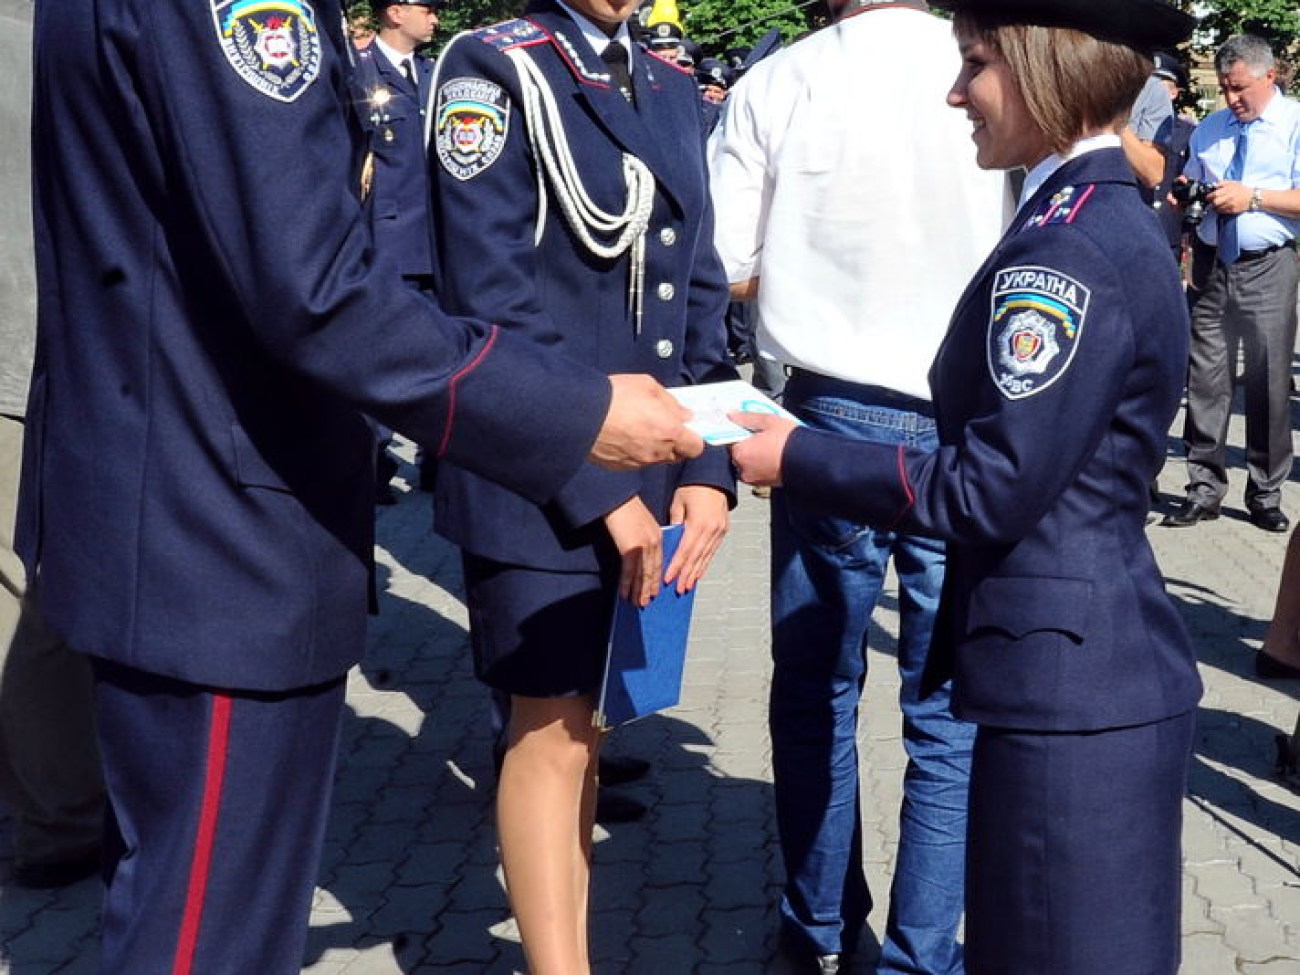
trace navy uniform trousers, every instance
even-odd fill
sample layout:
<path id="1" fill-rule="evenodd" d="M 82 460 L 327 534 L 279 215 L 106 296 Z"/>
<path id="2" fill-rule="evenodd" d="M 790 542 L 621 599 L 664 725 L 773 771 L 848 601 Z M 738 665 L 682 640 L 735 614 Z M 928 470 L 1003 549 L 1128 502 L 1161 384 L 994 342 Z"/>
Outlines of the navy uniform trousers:
<path id="1" fill-rule="evenodd" d="M 105 903 L 102 953 L 105 972 L 217 975 L 300 971 L 303 961 L 306 927 L 329 810 L 345 687 L 344 678 L 289 692 L 236 692 L 195 685 L 96 659 L 96 713 L 108 787 L 113 798 L 109 881 L 115 895 Z M 210 938 L 210 931 L 240 931 L 239 937 Z"/>

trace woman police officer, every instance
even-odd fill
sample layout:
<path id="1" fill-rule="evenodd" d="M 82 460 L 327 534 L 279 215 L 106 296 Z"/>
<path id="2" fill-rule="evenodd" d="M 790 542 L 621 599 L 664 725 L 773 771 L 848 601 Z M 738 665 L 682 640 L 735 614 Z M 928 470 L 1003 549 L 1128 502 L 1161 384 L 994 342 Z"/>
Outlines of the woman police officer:
<path id="1" fill-rule="evenodd" d="M 800 504 L 950 541 L 949 569 L 931 663 L 954 674 L 954 710 L 979 724 L 972 773 L 968 860 L 966 968 L 970 975 L 1172 975 L 1179 967 L 1180 815 L 1200 685 L 1190 644 L 1144 536 L 1148 484 L 1161 466 L 1167 429 L 1178 405 L 1187 361 L 1187 312 L 1173 259 L 1149 207 L 1144 207 L 1117 134 L 1151 67 L 1147 52 L 1186 39 L 1195 21 L 1159 0 L 940 0 L 952 10 L 964 64 L 948 102 L 968 113 L 981 167 L 1029 169 L 1018 214 L 958 304 L 930 376 L 942 447 L 934 454 L 840 439 L 774 418 L 738 415 L 757 435 L 731 449 L 744 481 L 783 486 Z"/>

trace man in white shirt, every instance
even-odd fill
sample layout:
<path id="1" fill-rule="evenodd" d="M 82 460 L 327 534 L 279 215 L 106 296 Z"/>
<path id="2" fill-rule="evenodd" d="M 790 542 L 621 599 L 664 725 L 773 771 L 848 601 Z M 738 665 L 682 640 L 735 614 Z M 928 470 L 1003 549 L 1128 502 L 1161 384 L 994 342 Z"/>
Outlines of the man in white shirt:
<path id="1" fill-rule="evenodd" d="M 944 102 L 960 61 L 947 25 L 919 2 L 851 2 L 835 24 L 756 65 L 735 89 L 710 147 L 718 245 L 735 296 L 756 301 L 760 315 L 758 346 L 790 370 L 784 404 L 810 425 L 874 441 L 918 446 L 937 445 L 927 372 L 961 291 L 998 238 L 1006 216 L 1005 177 L 977 169 L 968 121 Z M 952 718 L 947 687 L 921 687 L 944 569 L 944 548 L 937 541 L 883 531 L 798 509 L 776 490 L 772 510 L 772 610 L 774 670 L 770 712 L 778 824 L 788 880 L 781 907 L 786 937 L 816 972 L 836 972 L 857 941 L 871 903 L 862 863 L 856 723 L 871 615 L 892 556 L 899 579 L 901 707 L 909 759 L 899 848 L 879 972 L 951 975 L 964 971 L 956 935 L 962 909 L 966 788 L 973 728 Z"/>

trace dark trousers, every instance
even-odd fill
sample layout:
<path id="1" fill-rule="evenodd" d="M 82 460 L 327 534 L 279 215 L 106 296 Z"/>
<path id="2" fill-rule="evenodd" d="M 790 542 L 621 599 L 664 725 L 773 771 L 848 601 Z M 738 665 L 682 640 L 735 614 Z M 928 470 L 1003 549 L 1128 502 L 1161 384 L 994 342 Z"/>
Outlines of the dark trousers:
<path id="1" fill-rule="evenodd" d="M 968 975 L 1175 975 L 1180 960 L 1181 850 L 1182 809 L 1195 726 L 1195 711 L 1138 727 L 1083 733 L 1018 732 L 981 726 L 976 736 L 971 778 L 968 843 L 965 964 Z"/>
<path id="2" fill-rule="evenodd" d="M 1194 246 L 1192 284 L 1196 297 L 1192 309 L 1192 328 L 1184 441 L 1187 457 L 1188 497 L 1212 505 L 1218 504 L 1227 493 L 1226 438 L 1233 397 L 1234 357 L 1229 353 L 1240 345 L 1244 367 L 1247 481 L 1244 499 L 1249 510 L 1279 507 L 1281 486 L 1290 475 L 1293 460 L 1290 403 L 1292 363 L 1297 327 L 1296 299 L 1298 272 L 1295 250 L 1284 248 L 1225 267 L 1215 259 L 1215 250 L 1200 243 Z"/>
<path id="3" fill-rule="evenodd" d="M 328 812 L 344 695 L 344 678 L 316 687 L 276 694 L 229 692 L 195 685 L 96 660 L 96 715 L 111 809 L 100 968 L 103 975 L 295 975 L 301 971 L 311 903 Z"/>

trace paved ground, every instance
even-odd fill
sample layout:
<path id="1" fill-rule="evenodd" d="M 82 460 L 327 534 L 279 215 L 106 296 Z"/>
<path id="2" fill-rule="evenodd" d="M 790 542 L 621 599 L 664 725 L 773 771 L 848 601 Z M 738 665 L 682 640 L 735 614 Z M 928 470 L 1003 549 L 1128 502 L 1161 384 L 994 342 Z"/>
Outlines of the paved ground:
<path id="1" fill-rule="evenodd" d="M 429 531 L 429 498 L 408 492 L 397 506 L 378 510 L 384 610 L 373 626 L 368 661 L 351 676 L 344 749 L 305 970 L 316 975 L 386 975 L 449 972 L 507 975 L 523 968 L 497 866 L 491 821 L 491 783 L 485 697 L 467 669 L 464 613 L 453 552 Z M 644 822 L 602 831 L 596 849 L 593 933 L 598 975 L 738 975 L 788 972 L 776 956 L 774 909 L 782 869 L 775 849 L 765 706 L 768 666 L 765 624 L 767 504 L 745 492 L 727 545 L 699 597 L 682 705 L 620 731 L 612 748 L 654 759 L 655 775 L 632 789 L 653 810 Z M 1300 975 L 1300 797 L 1271 778 L 1273 736 L 1294 722 L 1300 686 L 1270 686 L 1253 679 L 1250 663 L 1271 611 L 1285 540 L 1253 529 L 1238 506 L 1218 521 L 1187 530 L 1150 529 L 1171 589 L 1194 634 L 1207 686 L 1187 812 L 1183 975 Z M 96 882 L 86 882 L 56 893 L 22 892 L 0 884 L 0 971 L 23 975 L 89 975 L 95 971 Z M 867 860 L 875 891 L 887 891 L 902 766 L 891 659 L 896 607 L 888 598 L 878 617 L 862 732 Z M 1182 465 L 1171 461 L 1160 482 L 1170 501 L 1181 483 Z M 876 945 L 869 934 L 852 972 L 872 973 Z M 1300 482 L 1286 489 L 1285 508 L 1300 516 Z M 871 917 L 878 933 L 884 904 Z"/>

